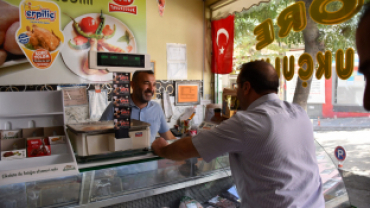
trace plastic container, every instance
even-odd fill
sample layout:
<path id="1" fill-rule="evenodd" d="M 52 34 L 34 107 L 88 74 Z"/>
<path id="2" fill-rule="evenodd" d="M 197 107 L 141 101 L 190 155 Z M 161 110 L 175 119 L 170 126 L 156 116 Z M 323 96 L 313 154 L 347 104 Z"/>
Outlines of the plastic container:
<path id="1" fill-rule="evenodd" d="M 191 136 L 193 136 L 197 135 L 198 131 L 198 127 L 196 125 L 192 125 L 194 126 L 191 126 L 190 131 Z"/>

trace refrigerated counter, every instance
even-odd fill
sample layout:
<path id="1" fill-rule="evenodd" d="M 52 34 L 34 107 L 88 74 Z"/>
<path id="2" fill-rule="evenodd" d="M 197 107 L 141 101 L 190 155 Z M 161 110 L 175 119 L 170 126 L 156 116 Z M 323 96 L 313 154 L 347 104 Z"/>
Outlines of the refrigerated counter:
<path id="1" fill-rule="evenodd" d="M 32 208 L 39 207 L 105 207 L 109 206 L 116 207 L 178 207 L 181 197 L 185 195 L 192 197 L 200 202 L 204 202 L 212 198 L 224 190 L 228 189 L 234 185 L 230 172 L 228 156 L 224 155 L 206 164 L 201 158 L 193 158 L 185 161 L 177 162 L 160 158 L 152 158 L 152 161 L 133 162 L 114 166 L 94 167 L 96 169 L 82 169 L 80 174 L 66 177 L 0 186 L 0 206 L 5 208 L 26 207 Z M 348 196 L 342 179 L 334 163 L 320 145 L 316 143 L 317 158 L 323 183 L 324 195 L 327 207 L 350 207 Z"/>

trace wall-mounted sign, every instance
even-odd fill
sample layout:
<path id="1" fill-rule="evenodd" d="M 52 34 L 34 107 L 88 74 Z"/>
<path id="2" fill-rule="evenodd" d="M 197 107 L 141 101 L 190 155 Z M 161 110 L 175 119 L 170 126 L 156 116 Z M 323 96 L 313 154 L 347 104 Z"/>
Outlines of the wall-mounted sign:
<path id="1" fill-rule="evenodd" d="M 342 162 L 343 161 L 346 159 L 346 153 L 345 149 L 341 146 L 337 146 L 335 149 L 334 154 L 335 152 L 335 158 L 336 156 L 337 160 Z"/>
<path id="2" fill-rule="evenodd" d="M 90 0 L 78 1 L 56 0 L 52 1 L 32 0 L 0 0 L 0 6 L 2 13 L 1 21 L 6 20 L 10 28 L 0 28 L 0 32 L 4 32 L 15 40 L 13 45 L 9 37 L 3 45 L 0 39 L 0 85 L 17 85 L 60 84 L 99 82 L 112 82 L 112 74 L 104 70 L 90 68 L 88 61 L 88 51 L 93 50 L 100 52 L 146 53 L 146 1 L 140 0 L 112 0 L 102 1 Z M 60 51 L 60 56 L 56 55 L 56 51 Z M 19 23 L 21 25 L 18 32 Z M 6 60 L 3 60 L 5 54 Z"/>
<path id="3" fill-rule="evenodd" d="M 175 96 L 175 105 L 199 105 L 200 103 L 200 86 L 201 82 L 199 81 L 176 81 L 175 84 L 176 93 Z"/>
<path id="4" fill-rule="evenodd" d="M 341 8 L 333 12 L 327 10 L 328 4 L 332 3 L 332 0 L 313 0 L 309 8 L 309 14 L 313 21 L 320 24 L 329 25 L 334 25 L 342 23 L 350 19 L 361 10 L 364 4 L 364 0 L 353 0 L 347 1 L 341 0 L 342 4 Z M 288 7 L 281 12 L 277 19 L 277 24 L 279 28 L 278 36 L 281 38 L 287 37 L 291 31 L 299 32 L 304 30 L 307 25 L 306 6 L 303 1 L 297 1 L 297 2 Z M 345 49 L 345 51 L 341 49 L 335 52 L 336 73 L 340 79 L 345 80 L 351 77 L 354 69 L 354 61 L 355 53 L 352 48 Z M 256 48 L 257 50 L 261 50 L 275 41 L 275 30 L 272 19 L 267 19 L 255 27 L 254 32 L 257 41 Z M 304 88 L 308 85 L 306 81 L 310 79 L 314 72 L 314 57 L 307 53 L 304 53 L 299 57 L 298 62 L 299 67 L 298 74 L 300 79 L 303 80 L 302 85 Z M 318 65 L 315 75 L 318 80 L 320 80 L 324 74 L 326 79 L 330 79 L 331 75 L 332 52 L 327 50 L 324 55 L 321 51 L 316 54 L 316 58 Z M 278 56 L 275 60 L 275 68 L 280 76 L 280 63 L 283 62 L 283 66 L 282 73 L 285 79 L 289 81 L 293 78 L 294 72 L 293 66 L 296 58 L 285 56 L 282 61 Z M 304 69 L 303 65 L 307 65 L 306 69 Z"/>
<path id="5" fill-rule="evenodd" d="M 57 57 L 64 43 L 64 36 L 60 26 L 60 10 L 57 4 L 51 2 L 32 0 L 24 0 L 19 4 L 20 26 L 16 34 L 18 44 L 31 64 L 36 68 L 43 69 L 49 68 L 53 63 Z"/>

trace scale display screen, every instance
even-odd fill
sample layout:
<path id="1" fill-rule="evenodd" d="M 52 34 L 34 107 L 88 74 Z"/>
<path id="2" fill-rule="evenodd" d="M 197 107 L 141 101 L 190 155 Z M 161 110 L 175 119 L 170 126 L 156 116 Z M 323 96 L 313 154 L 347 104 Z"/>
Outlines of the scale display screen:
<path id="1" fill-rule="evenodd" d="M 122 67 L 145 68 L 145 55 L 133 54 L 127 54 L 111 53 L 97 52 L 97 65 L 100 66 Z"/>

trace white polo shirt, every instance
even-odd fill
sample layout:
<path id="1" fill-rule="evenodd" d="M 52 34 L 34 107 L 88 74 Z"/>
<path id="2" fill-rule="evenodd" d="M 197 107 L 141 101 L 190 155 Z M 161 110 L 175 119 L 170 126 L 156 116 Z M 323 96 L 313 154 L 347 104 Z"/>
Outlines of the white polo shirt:
<path id="1" fill-rule="evenodd" d="M 242 200 L 242 208 L 252 207 L 257 208 L 276 208 L 299 207 L 316 208 L 325 207 L 320 176 L 316 158 L 312 126 L 307 114 L 300 106 L 280 100 L 276 94 L 272 93 L 261 97 L 252 103 L 246 111 L 238 111 L 235 115 L 212 130 L 200 132 L 197 136 L 192 138 L 193 144 L 203 158 L 207 162 L 225 153 L 229 153 L 230 166 L 237 189 Z"/>

